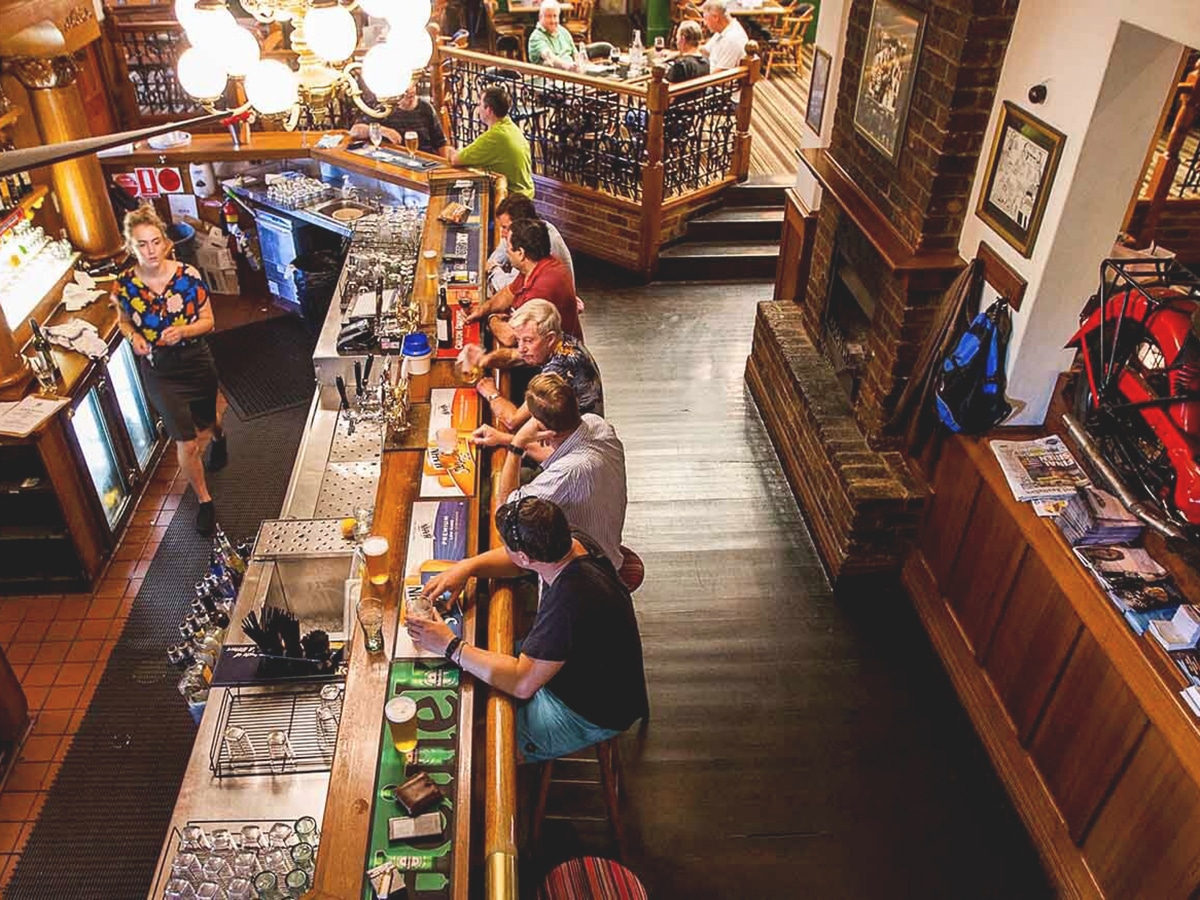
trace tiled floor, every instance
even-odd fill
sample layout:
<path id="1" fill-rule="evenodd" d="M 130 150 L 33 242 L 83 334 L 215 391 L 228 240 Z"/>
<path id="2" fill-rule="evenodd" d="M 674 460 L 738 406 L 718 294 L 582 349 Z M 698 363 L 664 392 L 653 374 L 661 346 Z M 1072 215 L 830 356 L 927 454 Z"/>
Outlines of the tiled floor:
<path id="1" fill-rule="evenodd" d="M 187 487 L 177 465 L 173 449 L 169 446 L 140 500 L 124 536 L 94 594 L 82 594 L 11 597 L 0 600 L 0 646 L 23 686 L 33 723 L 32 731 L 0 795 L 0 893 L 6 885 L 94 692 L 150 564 Z"/>

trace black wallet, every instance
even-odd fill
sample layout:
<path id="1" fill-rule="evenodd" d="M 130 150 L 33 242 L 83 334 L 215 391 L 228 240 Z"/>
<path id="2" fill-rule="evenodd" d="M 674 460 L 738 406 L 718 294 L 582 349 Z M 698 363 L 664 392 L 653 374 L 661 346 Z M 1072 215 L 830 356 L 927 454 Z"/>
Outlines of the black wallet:
<path id="1" fill-rule="evenodd" d="M 429 810 L 443 799 L 444 795 L 440 789 L 425 772 L 411 778 L 396 789 L 396 801 L 404 808 L 408 815 L 414 817 Z"/>

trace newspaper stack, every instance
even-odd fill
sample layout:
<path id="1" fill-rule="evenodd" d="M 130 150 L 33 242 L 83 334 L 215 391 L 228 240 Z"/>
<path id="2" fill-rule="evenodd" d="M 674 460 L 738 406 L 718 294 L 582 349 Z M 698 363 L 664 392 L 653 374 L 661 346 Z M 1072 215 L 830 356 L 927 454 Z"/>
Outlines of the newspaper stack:
<path id="1" fill-rule="evenodd" d="M 1091 571 L 1114 604 L 1125 613 L 1146 613 L 1173 608 L 1186 602 L 1170 574 L 1143 549 L 1117 546 L 1076 547 L 1075 553 Z M 1138 632 L 1144 631 L 1144 625 Z"/>
<path id="2" fill-rule="evenodd" d="M 1073 546 L 1093 546 L 1130 543 L 1140 537 L 1143 530 L 1141 522 L 1123 506 L 1119 500 L 1111 494 L 1094 487 L 1080 489 L 1066 501 L 1065 508 L 1054 521 L 1066 539 Z"/>
<path id="3" fill-rule="evenodd" d="M 994 440 L 989 442 L 1016 500 L 1021 502 L 1059 498 L 1071 498 L 1079 487 L 1090 486 L 1090 481 L 1061 439 L 1054 434 L 1045 438 L 1023 442 Z"/>

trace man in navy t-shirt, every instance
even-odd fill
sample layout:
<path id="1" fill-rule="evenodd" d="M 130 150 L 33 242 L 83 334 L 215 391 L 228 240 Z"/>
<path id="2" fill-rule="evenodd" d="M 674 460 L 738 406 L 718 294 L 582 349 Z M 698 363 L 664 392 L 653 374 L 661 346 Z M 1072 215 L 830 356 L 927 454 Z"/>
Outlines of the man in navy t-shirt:
<path id="1" fill-rule="evenodd" d="M 513 577 L 528 569 L 538 574 L 544 588 L 535 621 L 517 656 L 493 652 L 461 642 L 435 612 L 432 620 L 409 619 L 407 629 L 417 648 L 442 654 L 482 681 L 523 701 L 517 712 L 517 745 L 525 763 L 553 759 L 614 736 L 648 713 L 640 637 L 630 594 L 619 581 L 611 562 L 586 534 L 571 531 L 560 507 L 536 497 L 527 497 L 497 509 L 496 522 L 504 546 L 460 562 L 426 583 L 424 593 L 429 598 L 459 594 L 469 577 L 492 578 Z"/>

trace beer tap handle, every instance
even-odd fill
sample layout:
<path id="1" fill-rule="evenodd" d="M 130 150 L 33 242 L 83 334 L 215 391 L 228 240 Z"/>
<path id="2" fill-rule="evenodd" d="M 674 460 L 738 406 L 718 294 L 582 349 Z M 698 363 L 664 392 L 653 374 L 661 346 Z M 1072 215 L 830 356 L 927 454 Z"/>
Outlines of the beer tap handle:
<path id="1" fill-rule="evenodd" d="M 369 385 L 369 381 L 372 369 L 374 358 L 374 354 L 367 356 L 362 375 L 364 386 Z"/>
<path id="2" fill-rule="evenodd" d="M 356 396 L 361 398 L 364 392 L 364 385 L 362 364 L 359 360 L 354 360 L 354 372 L 356 391 Z"/>
<path id="3" fill-rule="evenodd" d="M 341 374 L 335 377 L 335 383 L 341 401 L 342 409 L 349 412 L 350 408 L 345 381 Z"/>

